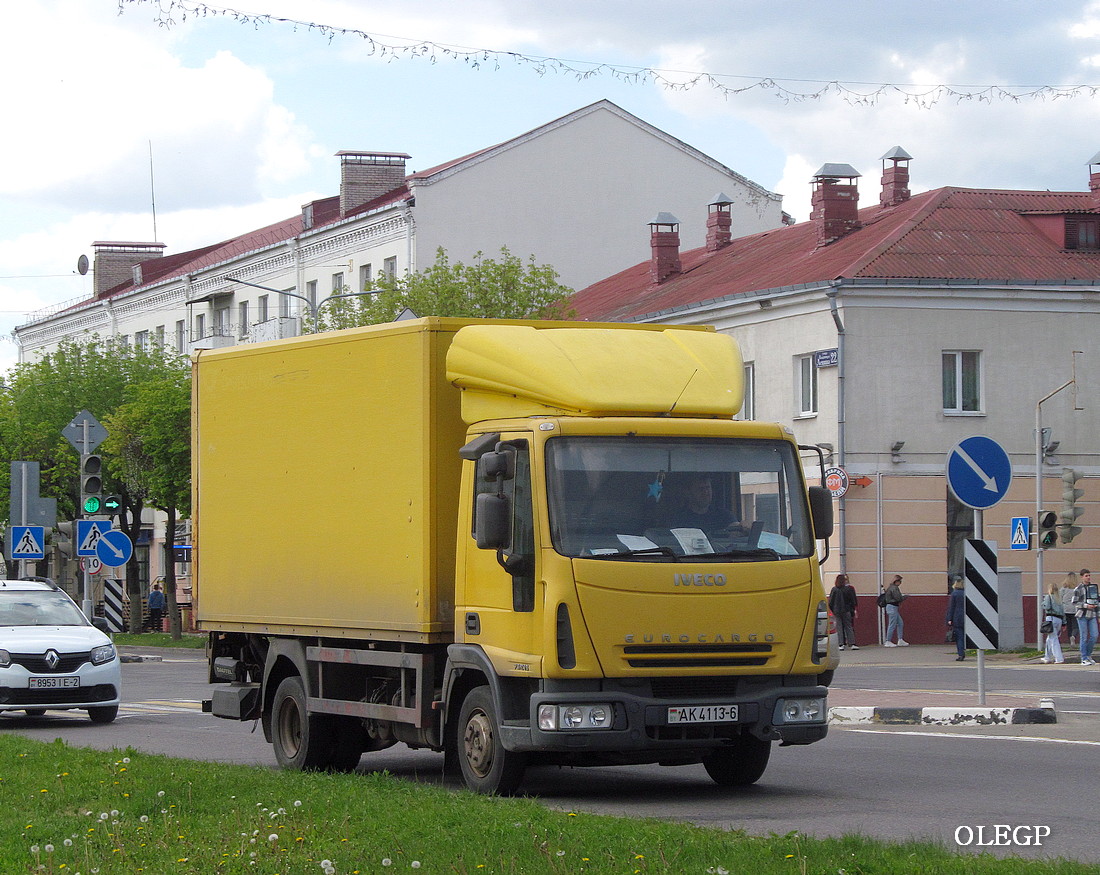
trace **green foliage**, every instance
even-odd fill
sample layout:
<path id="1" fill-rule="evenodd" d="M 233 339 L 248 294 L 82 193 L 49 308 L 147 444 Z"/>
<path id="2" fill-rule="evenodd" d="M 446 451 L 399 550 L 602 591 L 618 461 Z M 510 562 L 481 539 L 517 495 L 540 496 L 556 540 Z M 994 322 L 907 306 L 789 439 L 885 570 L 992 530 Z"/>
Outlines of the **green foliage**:
<path id="1" fill-rule="evenodd" d="M 138 400 L 142 385 L 188 372 L 188 361 L 160 346 L 140 349 L 95 337 L 85 340 L 63 340 L 54 351 L 31 362 L 17 364 L 5 377 L 6 391 L 0 395 L 0 453 L 5 457 L 4 468 L 13 460 L 39 461 L 41 469 L 41 495 L 57 497 L 59 517 L 74 517 L 77 503 L 79 454 L 61 433 L 76 413 L 86 409 L 104 424 L 120 407 Z M 119 479 L 112 460 L 105 456 L 108 473 L 104 492 L 126 492 L 125 483 Z M 0 501 L 0 511 L 6 517 L 8 499 L 6 477 L 0 477 L 5 486 Z"/>
<path id="2" fill-rule="evenodd" d="M 513 318 L 569 319 L 572 314 L 565 304 L 573 291 L 557 282 L 558 275 L 550 265 L 536 265 L 532 256 L 526 264 L 502 246 L 499 260 L 476 254 L 473 264 L 451 263 L 442 247 L 437 250 L 435 262 L 425 270 L 403 277 L 381 276 L 368 290 L 372 294 L 336 299 L 325 304 L 319 313 L 318 330 L 325 331 L 393 321 L 407 310 L 418 316 L 435 316 L 481 318 Z"/>

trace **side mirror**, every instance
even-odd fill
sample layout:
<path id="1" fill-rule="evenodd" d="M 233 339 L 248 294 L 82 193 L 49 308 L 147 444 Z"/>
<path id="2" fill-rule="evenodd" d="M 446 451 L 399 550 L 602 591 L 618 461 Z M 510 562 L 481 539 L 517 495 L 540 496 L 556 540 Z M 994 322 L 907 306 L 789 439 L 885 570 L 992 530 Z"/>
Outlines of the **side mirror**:
<path id="1" fill-rule="evenodd" d="M 516 467 L 516 453 L 514 449 L 509 447 L 501 447 L 498 443 L 498 450 L 491 452 L 487 452 L 480 457 L 477 464 L 478 478 L 483 481 L 510 480 L 514 478 Z"/>
<path id="2" fill-rule="evenodd" d="M 105 617 L 96 616 L 91 619 L 92 625 L 97 629 L 108 634 L 110 633 L 110 628 Z"/>
<path id="3" fill-rule="evenodd" d="M 821 486 L 810 486 L 808 489 L 812 521 L 815 539 L 820 540 L 827 540 L 834 532 L 833 506 L 833 499 L 829 490 Z"/>
<path id="4" fill-rule="evenodd" d="M 476 545 L 480 549 L 506 550 L 511 544 L 511 501 L 505 496 L 501 494 L 484 493 L 477 496 L 475 511 L 476 515 L 474 531 Z"/>

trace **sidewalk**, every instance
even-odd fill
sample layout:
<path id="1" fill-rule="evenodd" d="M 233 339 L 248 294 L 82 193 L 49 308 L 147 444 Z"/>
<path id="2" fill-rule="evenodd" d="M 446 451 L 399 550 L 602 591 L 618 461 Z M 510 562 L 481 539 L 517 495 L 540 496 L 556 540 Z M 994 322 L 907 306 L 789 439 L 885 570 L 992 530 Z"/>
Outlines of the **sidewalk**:
<path id="1" fill-rule="evenodd" d="M 861 723 L 927 725 L 991 725 L 1057 723 L 1054 706 L 1034 697 L 987 693 L 984 705 L 979 705 L 977 690 L 961 692 L 947 690 L 847 689 L 832 687 L 829 693 L 830 724 L 840 725 Z M 966 667 L 976 676 L 976 657 L 968 655 L 964 662 L 955 663 L 956 650 L 953 644 L 888 647 L 874 645 L 841 651 L 841 664 L 837 671 L 838 679 L 844 677 L 845 667 L 892 666 Z M 986 653 L 986 667 L 999 664 L 1026 665 L 1031 664 L 1015 654 Z M 1081 670 L 1079 664 L 1068 662 L 1064 665 L 1042 666 L 1052 671 Z"/>

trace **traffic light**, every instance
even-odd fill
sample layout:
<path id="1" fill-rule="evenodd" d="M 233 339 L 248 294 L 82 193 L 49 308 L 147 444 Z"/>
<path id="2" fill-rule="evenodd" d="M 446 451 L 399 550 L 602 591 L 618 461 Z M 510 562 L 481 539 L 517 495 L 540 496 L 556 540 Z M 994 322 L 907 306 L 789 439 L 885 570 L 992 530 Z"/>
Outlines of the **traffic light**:
<path id="1" fill-rule="evenodd" d="M 1059 520 L 1058 514 L 1049 510 L 1039 510 L 1037 518 L 1037 544 L 1040 549 L 1049 549 L 1057 546 L 1058 535 L 1057 528 Z"/>
<path id="2" fill-rule="evenodd" d="M 53 545 L 65 560 L 72 559 L 74 551 L 73 544 L 74 523 L 70 521 L 63 521 L 58 522 L 54 529 Z"/>
<path id="3" fill-rule="evenodd" d="M 80 479 L 81 489 L 81 510 L 83 514 L 88 515 L 100 514 L 102 507 L 102 457 L 96 454 L 82 454 Z"/>
<path id="4" fill-rule="evenodd" d="M 1062 476 L 1063 484 L 1063 504 L 1061 514 L 1061 539 L 1063 543 L 1069 543 L 1083 530 L 1075 523 L 1082 514 L 1084 510 L 1076 505 L 1077 500 L 1083 496 L 1083 490 L 1076 487 L 1076 481 L 1082 476 L 1073 468 L 1064 468 Z"/>
<path id="5" fill-rule="evenodd" d="M 110 516 L 116 516 L 120 514 L 122 505 L 120 496 L 116 495 L 108 495 L 103 498 L 101 510 L 103 514 Z"/>

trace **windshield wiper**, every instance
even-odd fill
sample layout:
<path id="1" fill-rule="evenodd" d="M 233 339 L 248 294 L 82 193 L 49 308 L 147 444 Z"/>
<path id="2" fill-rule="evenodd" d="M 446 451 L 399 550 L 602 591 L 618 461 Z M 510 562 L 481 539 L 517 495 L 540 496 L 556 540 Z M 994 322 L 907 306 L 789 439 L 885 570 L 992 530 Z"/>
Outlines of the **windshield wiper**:
<path id="1" fill-rule="evenodd" d="M 601 553 L 583 557 L 587 559 L 620 559 L 626 557 L 632 557 L 656 554 L 670 558 L 677 562 L 686 557 L 677 554 L 672 548 L 665 546 L 655 546 L 647 548 L 629 549 L 624 548 L 618 551 L 611 553 Z"/>
<path id="2" fill-rule="evenodd" d="M 777 560 L 780 558 L 780 554 L 775 549 L 764 547 L 752 548 L 733 549 L 704 554 L 700 556 L 740 559 L 767 558 Z"/>

